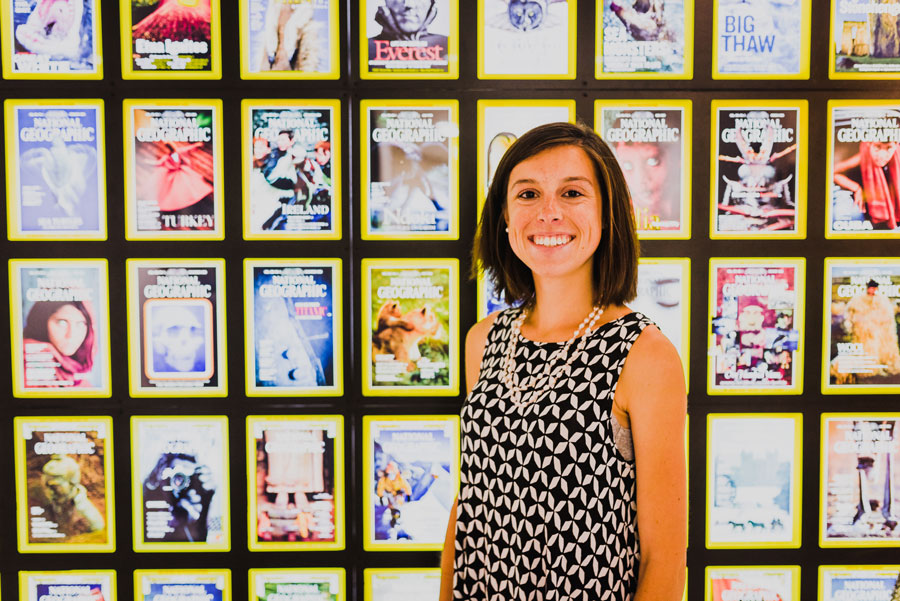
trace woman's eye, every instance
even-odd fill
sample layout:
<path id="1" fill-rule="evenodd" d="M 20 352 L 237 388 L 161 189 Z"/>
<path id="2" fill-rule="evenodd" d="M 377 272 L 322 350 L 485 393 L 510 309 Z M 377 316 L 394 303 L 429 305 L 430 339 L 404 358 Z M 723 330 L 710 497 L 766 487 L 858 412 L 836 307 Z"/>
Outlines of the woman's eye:
<path id="1" fill-rule="evenodd" d="M 518 198 L 525 199 L 532 199 L 536 198 L 536 193 L 532 190 L 524 190 L 520 192 L 519 192 L 517 196 Z"/>
<path id="2" fill-rule="evenodd" d="M 576 198 L 582 196 L 583 196 L 582 192 L 578 190 L 572 189 L 564 192 L 563 195 L 566 197 L 572 198 Z"/>

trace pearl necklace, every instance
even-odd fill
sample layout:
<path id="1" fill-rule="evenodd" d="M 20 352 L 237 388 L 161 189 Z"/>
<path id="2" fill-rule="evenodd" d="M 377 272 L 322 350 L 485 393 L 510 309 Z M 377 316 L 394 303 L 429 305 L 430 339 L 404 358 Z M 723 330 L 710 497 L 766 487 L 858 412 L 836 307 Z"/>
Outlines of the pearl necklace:
<path id="1" fill-rule="evenodd" d="M 555 369 L 556 363 L 560 358 L 565 358 L 564 366 L 568 366 L 572 358 L 584 350 L 588 336 L 603 313 L 603 308 L 596 304 L 592 310 L 577 328 L 572 336 L 564 345 L 553 352 L 544 363 L 539 375 L 533 373 L 525 376 L 520 379 L 516 378 L 515 358 L 521 327 L 526 317 L 524 308 L 510 326 L 510 336 L 502 363 L 501 381 L 515 406 L 523 407 L 531 404 L 555 387 L 561 369 Z M 580 337 L 575 353 L 569 354 L 570 346 Z"/>

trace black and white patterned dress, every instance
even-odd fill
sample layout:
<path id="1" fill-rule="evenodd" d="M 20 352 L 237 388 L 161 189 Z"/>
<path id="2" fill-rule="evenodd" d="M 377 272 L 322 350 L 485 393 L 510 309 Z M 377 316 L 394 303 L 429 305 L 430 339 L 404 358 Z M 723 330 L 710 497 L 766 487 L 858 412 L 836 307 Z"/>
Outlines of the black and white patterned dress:
<path id="1" fill-rule="evenodd" d="M 479 377 L 461 412 L 461 466 L 455 541 L 454 599 L 469 601 L 625 601 L 633 598 L 637 580 L 639 549 L 636 524 L 635 468 L 632 456 L 615 443 L 618 424 L 611 411 L 618 378 L 632 344 L 651 320 L 634 312 L 605 323 L 590 333 L 584 349 L 568 363 L 553 389 L 528 406 L 517 406 L 510 401 L 500 376 L 512 325 L 520 310 L 510 308 L 498 315 L 488 334 Z M 522 337 L 518 340 L 515 367 L 519 375 L 541 370 L 549 355 L 563 343 L 537 343 Z M 569 348 L 574 354 L 577 342 Z"/>

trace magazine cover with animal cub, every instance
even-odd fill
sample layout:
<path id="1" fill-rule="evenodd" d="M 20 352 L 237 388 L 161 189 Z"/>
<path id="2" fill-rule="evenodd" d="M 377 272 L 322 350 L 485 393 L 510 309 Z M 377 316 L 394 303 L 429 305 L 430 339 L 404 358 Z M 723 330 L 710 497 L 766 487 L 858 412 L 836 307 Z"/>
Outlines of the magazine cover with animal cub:
<path id="1" fill-rule="evenodd" d="M 343 417 L 334 415 L 312 416 L 247 416 L 248 503 L 249 547 L 252 551 L 278 550 L 283 551 L 339 550 L 344 548 L 344 466 Z"/>
<path id="2" fill-rule="evenodd" d="M 900 460 L 900 414 L 851 413 L 827 413 L 822 415 L 821 452 L 819 546 L 824 547 L 900 547 L 900 480 L 895 466 Z"/>
<path id="3" fill-rule="evenodd" d="M 226 569 L 185 569 L 146 570 L 134 570 L 134 581 L 135 601 L 231 601 L 231 572 Z"/>
<path id="4" fill-rule="evenodd" d="M 100 0 L 3 0 L 0 4 L 0 38 L 3 70 L 5 79 L 102 79 L 103 73 L 100 20 Z"/>
<path id="5" fill-rule="evenodd" d="M 363 416 L 364 520 L 364 548 L 368 551 L 393 550 L 440 550 L 446 533 L 446 526 L 458 487 L 459 455 L 459 417 L 454 415 L 395 416 Z"/>
<path id="6" fill-rule="evenodd" d="M 9 240 L 105 240 L 107 235 L 103 100 L 8 100 L 4 102 L 6 121 L 6 175 L 8 234 Z"/>
<path id="7" fill-rule="evenodd" d="M 241 74 L 242 79 L 338 79 L 340 75 L 339 50 L 338 0 L 240 0 Z"/>
<path id="8" fill-rule="evenodd" d="M 753 238 L 806 238 L 807 168 L 807 101 L 730 101 L 714 100 L 712 104 L 711 207 L 710 237 L 714 239 Z"/>
<path id="9" fill-rule="evenodd" d="M 113 498 L 112 417 L 18 417 L 14 418 L 18 548 L 19 552 L 111 552 L 115 550 L 115 528 Z"/>
<path id="10" fill-rule="evenodd" d="M 900 592 L 900 565 L 819 565 L 818 600 L 823 601 L 893 601 Z"/>
<path id="11" fill-rule="evenodd" d="M 220 0 L 120 0 L 120 18 L 122 62 L 122 78 L 129 79 L 220 79 L 222 70 Z"/>
<path id="12" fill-rule="evenodd" d="M 897 336 L 900 325 L 900 260 L 889 258 L 869 259 L 827 258 L 825 265 L 825 298 L 823 332 L 823 392 L 837 394 L 883 394 L 900 392 L 900 341 Z"/>
<path id="13" fill-rule="evenodd" d="M 39 571 L 19 571 L 19 601 L 45 601 L 51 599 L 55 601 L 116 601 L 116 572 L 112 570 L 68 570 L 56 571 L 43 570 Z"/>
<path id="14" fill-rule="evenodd" d="M 421 395 L 455 396 L 459 392 L 458 341 L 458 259 L 362 259 L 363 327 L 363 393 L 374 396 Z"/>
<path id="15" fill-rule="evenodd" d="M 129 258 L 126 263 L 128 295 L 129 373 L 130 392 L 132 396 L 225 396 L 227 392 L 224 312 L 224 261 L 220 259 L 142 260 Z"/>

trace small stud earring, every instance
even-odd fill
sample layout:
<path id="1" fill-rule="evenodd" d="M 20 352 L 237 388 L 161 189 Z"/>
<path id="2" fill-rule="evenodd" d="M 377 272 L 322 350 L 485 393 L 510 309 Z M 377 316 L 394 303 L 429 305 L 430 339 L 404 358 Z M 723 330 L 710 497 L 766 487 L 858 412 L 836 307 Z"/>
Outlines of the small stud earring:
<path id="1" fill-rule="evenodd" d="M 509 230 L 508 227 L 505 227 L 505 232 L 507 232 L 508 234 Z"/>

